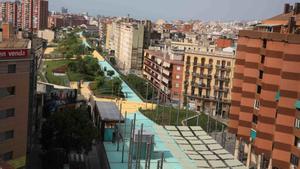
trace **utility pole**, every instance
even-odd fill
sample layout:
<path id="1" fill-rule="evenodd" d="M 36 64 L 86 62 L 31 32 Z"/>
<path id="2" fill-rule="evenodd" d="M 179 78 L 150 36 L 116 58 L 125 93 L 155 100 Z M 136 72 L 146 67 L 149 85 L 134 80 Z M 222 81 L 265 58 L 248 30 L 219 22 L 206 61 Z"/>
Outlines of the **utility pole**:
<path id="1" fill-rule="evenodd" d="M 147 87 L 146 92 L 146 108 L 147 110 L 148 97 L 148 80 L 146 83 Z"/>

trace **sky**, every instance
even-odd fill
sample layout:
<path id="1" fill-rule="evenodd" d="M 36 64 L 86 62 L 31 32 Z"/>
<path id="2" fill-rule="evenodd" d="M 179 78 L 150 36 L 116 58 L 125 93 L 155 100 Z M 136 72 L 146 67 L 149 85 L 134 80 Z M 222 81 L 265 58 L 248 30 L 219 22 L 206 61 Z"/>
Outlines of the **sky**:
<path id="1" fill-rule="evenodd" d="M 51 11 L 60 11 L 62 7 L 68 8 L 70 12 L 75 13 L 87 12 L 93 16 L 99 15 L 112 16 L 127 16 L 129 13 L 131 17 L 142 19 L 149 19 L 154 21 L 158 19 L 170 20 L 179 19 L 188 20 L 193 19 L 197 19 L 205 21 L 218 21 L 241 20 L 259 20 L 269 18 L 282 12 L 284 3 L 289 3 L 293 4 L 296 2 L 300 2 L 300 0 L 49 0 L 49 7 Z"/>

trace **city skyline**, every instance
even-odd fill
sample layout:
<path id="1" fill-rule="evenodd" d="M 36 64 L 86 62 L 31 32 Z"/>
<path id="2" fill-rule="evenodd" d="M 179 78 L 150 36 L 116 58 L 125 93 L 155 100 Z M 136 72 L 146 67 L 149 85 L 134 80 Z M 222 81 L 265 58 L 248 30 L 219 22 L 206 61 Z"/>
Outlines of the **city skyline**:
<path id="1" fill-rule="evenodd" d="M 129 13 L 131 17 L 142 19 L 149 19 L 153 20 L 162 19 L 169 20 L 180 19 L 184 20 L 197 19 L 205 21 L 219 21 L 242 20 L 259 20 L 269 18 L 283 11 L 282 7 L 284 3 L 290 3 L 294 4 L 298 0 L 263 0 L 265 1 L 253 0 L 249 1 L 229 0 L 217 1 L 219 0 L 209 0 L 199 1 L 195 0 L 177 1 L 166 0 L 162 2 L 158 0 L 147 1 L 143 0 L 117 1 L 119 0 L 88 0 L 84 1 L 74 0 L 71 4 L 66 0 L 50 0 L 49 3 L 50 7 L 49 11 L 60 11 L 62 6 L 68 8 L 70 12 L 74 13 L 83 12 L 87 12 L 91 15 L 96 16 L 96 15 L 115 16 L 127 16 Z M 172 6 L 172 10 L 165 10 Z"/>

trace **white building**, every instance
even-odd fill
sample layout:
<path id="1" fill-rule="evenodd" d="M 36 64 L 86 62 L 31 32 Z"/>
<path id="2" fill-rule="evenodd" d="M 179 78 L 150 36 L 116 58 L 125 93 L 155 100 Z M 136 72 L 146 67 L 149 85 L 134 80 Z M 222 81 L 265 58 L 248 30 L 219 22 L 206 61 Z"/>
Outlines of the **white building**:
<path id="1" fill-rule="evenodd" d="M 144 30 L 144 25 L 140 23 L 133 22 L 119 21 L 115 21 L 110 25 L 109 24 L 107 34 L 106 41 L 106 47 L 108 51 L 113 51 L 119 68 L 123 73 L 128 74 L 130 73 L 141 74 L 142 67 L 143 53 Z"/>

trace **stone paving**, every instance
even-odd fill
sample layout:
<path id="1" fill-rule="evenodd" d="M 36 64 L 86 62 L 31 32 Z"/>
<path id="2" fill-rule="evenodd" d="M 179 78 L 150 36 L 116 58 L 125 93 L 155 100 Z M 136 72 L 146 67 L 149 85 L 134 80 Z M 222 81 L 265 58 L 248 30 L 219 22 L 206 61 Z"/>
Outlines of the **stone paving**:
<path id="1" fill-rule="evenodd" d="M 228 152 L 221 146 L 199 126 L 194 126 L 190 127 L 186 126 L 177 126 L 179 127 L 171 126 L 165 126 L 165 128 L 168 132 L 168 133 L 175 141 L 179 146 L 191 160 L 195 161 L 196 164 L 199 169 L 206 168 L 212 168 L 221 169 L 230 168 L 234 169 L 238 168 L 242 169 L 246 168 L 242 163 L 237 160 Z"/>

